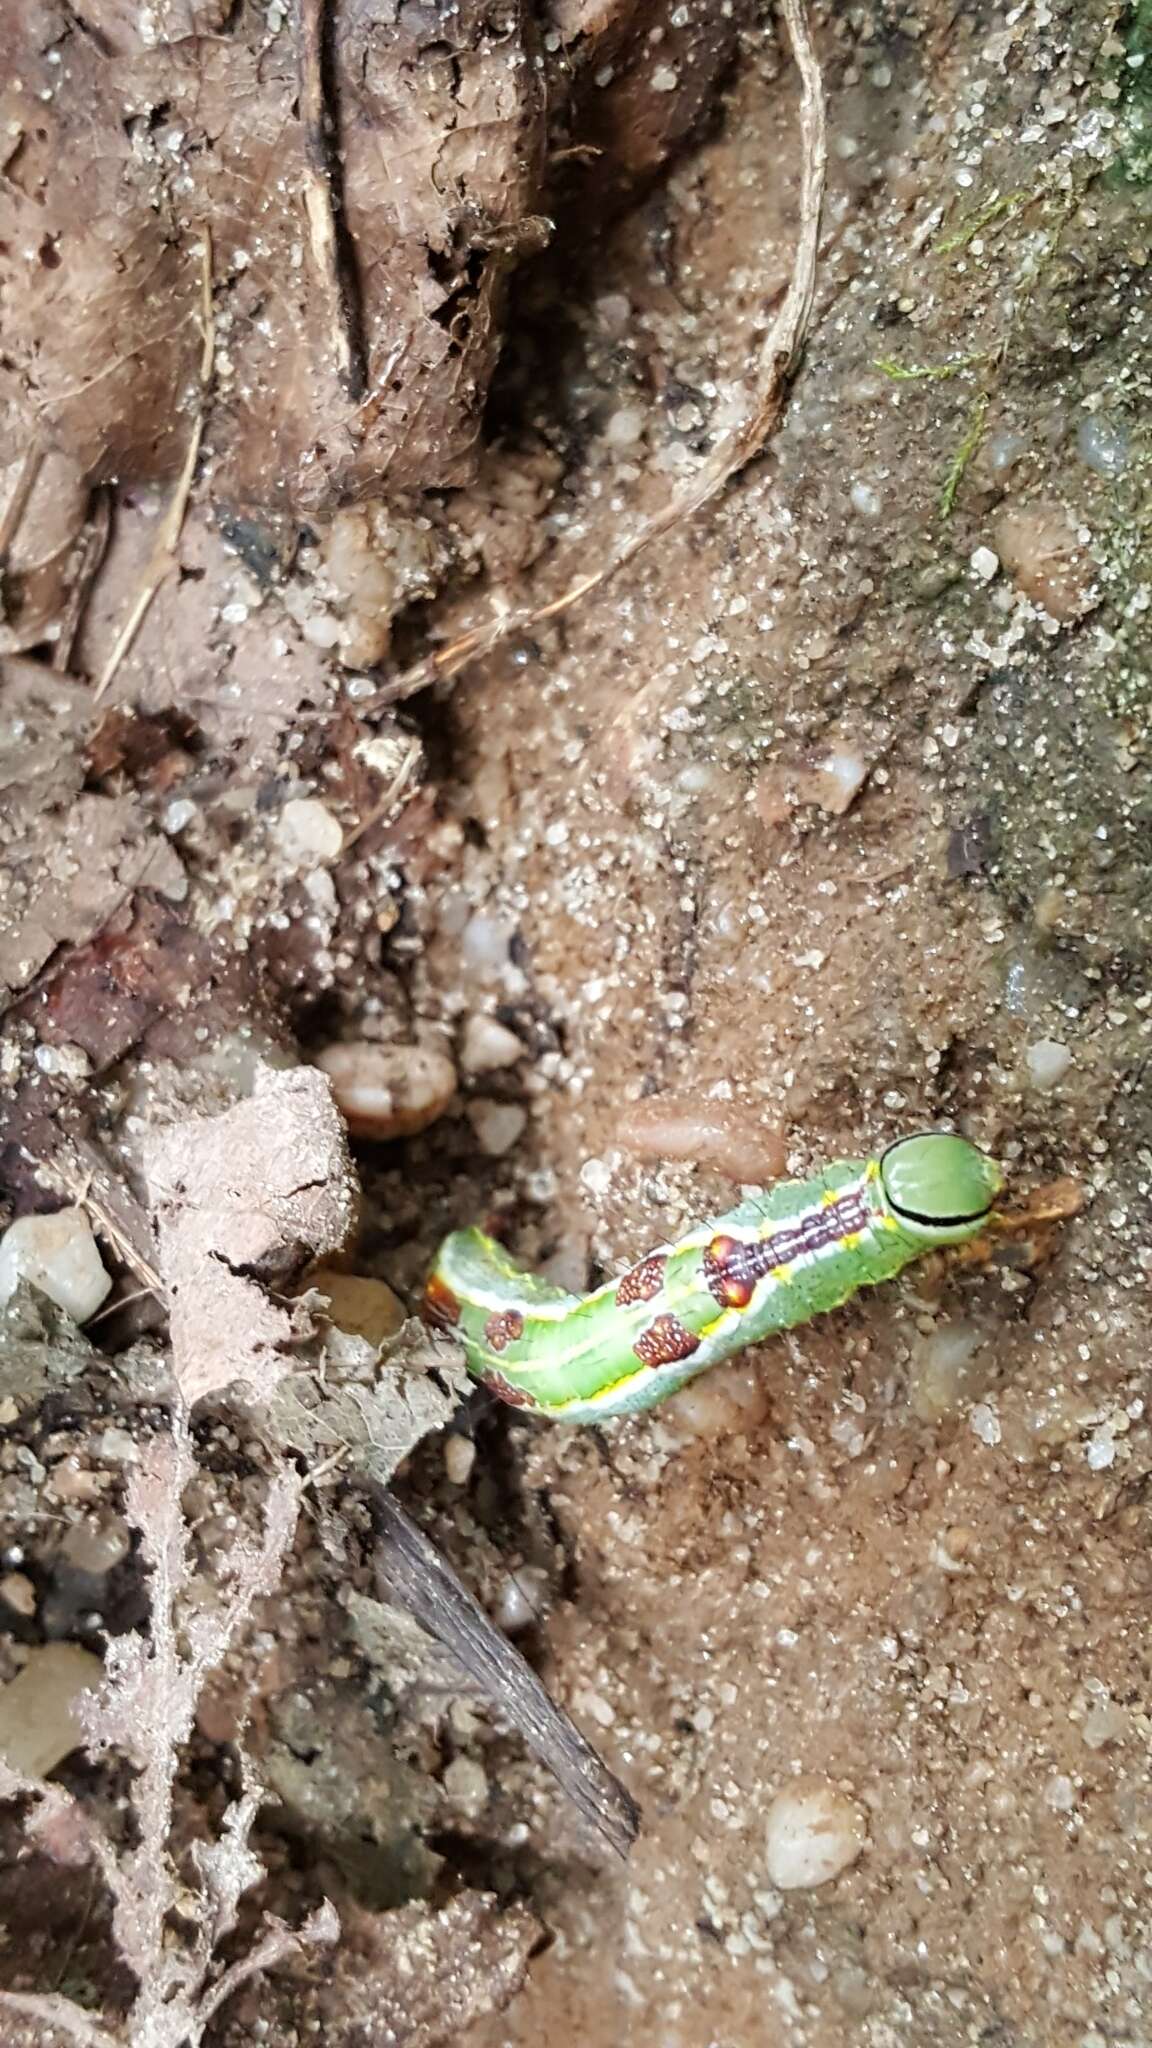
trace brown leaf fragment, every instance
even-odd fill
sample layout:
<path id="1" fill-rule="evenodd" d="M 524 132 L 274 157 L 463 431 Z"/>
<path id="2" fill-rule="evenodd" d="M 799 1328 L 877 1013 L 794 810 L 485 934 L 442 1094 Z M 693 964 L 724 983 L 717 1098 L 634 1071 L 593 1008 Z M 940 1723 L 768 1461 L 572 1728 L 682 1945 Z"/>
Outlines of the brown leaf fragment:
<path id="1" fill-rule="evenodd" d="M 61 944 L 78 945 L 94 937 L 127 903 L 137 888 L 145 885 L 178 900 L 187 886 L 183 866 L 167 838 L 149 828 L 134 798 L 80 794 L 64 817 L 44 816 L 19 843 L 9 845 L 0 879 L 0 992 L 11 994 L 27 986 Z"/>
<path id="2" fill-rule="evenodd" d="M 0 657 L 0 845 L 6 846 L 23 834 L 46 810 L 63 808 L 80 790 L 84 782 L 83 739 L 91 708 L 89 693 L 70 678 L 59 676 L 37 661 Z"/>
<path id="3" fill-rule="evenodd" d="M 302 704 L 321 705 L 329 700 L 328 653 L 308 640 L 264 572 L 258 573 L 195 503 L 189 509 L 176 546 L 178 573 L 163 580 L 116 670 L 104 703 L 130 706 L 147 716 L 190 720 L 203 735 L 204 750 L 241 750 L 247 769 L 275 756 L 278 737 Z M 118 637 L 146 576 L 164 506 L 157 502 L 119 506 L 110 546 L 80 625 L 75 661 L 92 676 L 106 672 Z M 251 523 L 243 529 L 254 557 L 262 544 L 272 545 L 273 529 Z M 233 519 L 227 530 L 237 536 L 241 523 Z"/>
<path id="4" fill-rule="evenodd" d="M 385 1484 L 418 1441 L 447 1424 L 471 1384 L 456 1346 L 431 1337 L 422 1324 L 410 1320 L 381 1353 L 365 1340 L 333 1328 L 326 1335 L 320 1374 L 294 1372 L 282 1379 L 271 1400 L 266 1423 L 278 1444 L 290 1446 L 315 1465 L 344 1449 L 353 1468 Z"/>
<path id="5" fill-rule="evenodd" d="M 270 1296 L 264 1282 L 282 1283 L 309 1258 L 338 1250 L 348 1236 L 354 1216 L 354 1184 L 342 1126 L 325 1079 L 312 1067 L 285 1072 L 264 1068 L 258 1075 L 254 1095 L 217 1117 L 186 1121 L 153 1135 L 145 1147 L 145 1164 L 158 1232 L 160 1273 L 170 1301 L 173 1372 L 188 1404 L 242 1380 L 254 1399 L 267 1399 L 290 1368 L 287 1352 L 311 1327 L 306 1308 Z"/>
<path id="6" fill-rule="evenodd" d="M 0 286 L 5 309 L 3 357 L 0 361 L 0 444 L 18 448 L 33 441 L 66 454 L 90 481 L 170 477 L 178 469 L 190 428 L 181 401 L 194 376 L 200 343 L 197 327 L 198 267 L 188 239 L 175 231 L 147 141 L 148 93 L 135 86 L 136 58 L 117 59 L 102 36 L 78 33 L 51 0 L 29 0 L 5 38 L 8 77 L 0 94 L 0 132 L 20 134 L 20 148 L 0 185 Z"/>
<path id="7" fill-rule="evenodd" d="M 32 1412 L 51 1390 L 78 1382 L 98 1360 L 92 1347 L 63 1311 L 26 1281 L 21 1281 L 8 1301 L 0 1309 L 0 1408 Z"/>

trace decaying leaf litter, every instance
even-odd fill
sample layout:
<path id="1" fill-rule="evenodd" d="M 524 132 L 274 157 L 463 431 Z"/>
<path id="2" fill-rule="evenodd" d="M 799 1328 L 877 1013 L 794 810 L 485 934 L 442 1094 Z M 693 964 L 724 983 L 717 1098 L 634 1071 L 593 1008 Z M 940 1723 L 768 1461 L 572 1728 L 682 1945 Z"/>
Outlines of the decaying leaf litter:
<path id="1" fill-rule="evenodd" d="M 275 49 L 261 122 L 180 124 L 255 72 L 242 47 L 195 51 L 221 24 L 167 23 L 168 51 L 108 25 L 110 90 L 145 108 L 162 57 L 178 104 L 96 154 L 117 191 L 157 193 L 182 269 L 179 396 L 75 413 L 49 377 L 86 509 L 59 600 L 77 708 L 58 725 L 74 798 L 130 799 L 133 837 L 81 928 L 59 932 L 6 1013 L 10 1110 L 4 1159 L 15 1209 L 89 1203 L 118 1289 L 93 1327 L 80 1407 L 41 1406 L 13 1461 L 13 1672 L 53 1639 L 137 1642 L 149 1588 L 123 1514 L 132 1452 L 171 1411 L 142 1178 L 150 1132 L 228 1105 L 336 1040 L 354 1130 L 408 1133 L 403 1152 L 365 1146 L 357 1268 L 411 1297 L 442 1227 L 501 1221 L 524 1256 L 578 1285 L 714 1206 L 751 1149 L 801 1163 L 949 1114 L 1034 1180 L 1073 1171 L 1092 1199 L 1053 1267 L 963 1278 L 936 1300 L 905 1297 L 701 1384 L 677 1412 L 599 1443 L 470 1414 L 408 1459 L 403 1498 L 642 1801 L 646 1832 L 618 1878 L 479 1697 L 382 1607 L 332 1438 L 371 1410 L 385 1305 L 343 1288 L 342 1335 L 302 1337 L 295 1467 L 316 1474 L 268 1623 L 207 1688 L 175 1797 L 166 1881 L 192 1881 L 186 1845 L 205 1830 L 269 1872 L 226 1949 L 185 1945 L 175 2026 L 323 2025 L 350 2042 L 384 2012 L 397 2038 L 437 2040 L 519 1983 L 540 1922 L 554 1937 L 492 2039 L 570 2029 L 622 2041 L 659 2014 L 670 2041 L 825 2040 L 1124 2039 L 1142 2020 L 1140 1849 L 1143 1400 L 1139 1304 L 1144 956 L 1139 299 L 1146 215 L 1118 9 L 943 21 L 928 4 L 900 18 L 816 17 L 832 137 L 814 330 L 781 434 L 730 494 L 585 605 L 545 614 L 738 450 L 758 321 L 786 289 L 796 237 L 796 83 L 757 24 L 668 22 L 652 46 L 629 18 L 555 21 L 565 89 L 509 101 L 474 69 L 491 25 L 466 23 L 449 90 L 518 156 L 514 232 L 463 198 L 427 265 L 457 356 L 412 319 L 395 398 L 358 424 L 350 367 L 381 383 L 407 317 L 386 290 L 347 307 L 348 253 L 406 240 L 367 172 L 328 183 L 333 235 L 311 239 L 331 136 L 301 135 L 297 217 L 278 188 L 265 246 L 231 227 L 238 150 L 277 132 L 307 38 Z M 192 1588 L 228 1587 L 236 1520 L 260 1549 L 268 1449 L 234 1410 L 193 1432 Z M 21 1863 L 16 1940 L 85 1928 L 63 1996 L 114 2015 L 132 1986 L 111 1976 L 104 1887 L 56 1854 Z M 288 1944 L 327 1895 L 339 1901 L 343 1940 L 209 2019 L 211 1991 L 285 1921 Z M 429 155 L 444 91 L 377 38 L 345 47 L 381 105 Z M 137 598 L 203 410 L 203 446 L 177 549 L 93 720 L 85 706 Z M 853 1860 L 792 1890 L 780 1843 L 814 1818 Z M 287 1260 L 244 1273 L 282 1322 L 313 1315 Z M 390 723 L 392 692 L 501 646 L 493 659 Z M 128 1553 L 88 1579 L 59 1540 L 70 1520 Z M 589 276 L 571 258 L 589 191 L 616 222 Z M 53 1356 L 42 1296 L 22 1290 L 21 1356 Z M 532 125 L 552 187 L 533 187 L 503 120 Z M 18 672 L 52 666 L 41 584 Z M 150 833 L 176 858 L 154 894 L 131 863 Z M 204 246 L 213 276 L 214 383 L 204 407 Z M 252 405 L 270 359 L 288 369 L 283 407 Z M 295 270 L 267 263 L 289 216 L 300 240 Z M 242 1748 L 267 1788 L 256 1834 L 242 1770 Z M 384 500 L 343 505 L 370 469 Z M 503 347 L 484 436 L 482 389 Z"/>

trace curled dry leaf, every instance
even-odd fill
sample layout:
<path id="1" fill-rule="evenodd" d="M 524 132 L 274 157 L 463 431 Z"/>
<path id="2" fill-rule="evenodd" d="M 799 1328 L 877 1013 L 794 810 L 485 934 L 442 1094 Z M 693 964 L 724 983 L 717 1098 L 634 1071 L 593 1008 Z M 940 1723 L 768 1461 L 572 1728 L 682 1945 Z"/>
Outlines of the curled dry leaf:
<path id="1" fill-rule="evenodd" d="M 326 1334 L 320 1374 L 294 1372 L 281 1381 L 265 1413 L 264 1424 L 279 1445 L 287 1445 L 315 1464 L 344 1449 L 352 1469 L 385 1485 L 412 1448 L 426 1435 L 446 1425 L 471 1384 L 457 1345 L 429 1333 L 420 1322 L 408 1321 L 382 1352 L 365 1340 L 333 1328 Z"/>
<path id="2" fill-rule="evenodd" d="M 311 1257 L 337 1251 L 349 1235 L 354 1216 L 354 1183 L 341 1123 L 325 1078 L 312 1067 L 285 1072 L 264 1068 L 258 1074 L 254 1095 L 217 1117 L 179 1123 L 155 1135 L 146 1146 L 145 1163 L 158 1231 L 160 1272 L 170 1301 L 173 1370 L 187 1404 L 243 1380 L 256 1400 L 268 1399 L 290 1367 L 286 1353 L 311 1327 L 306 1308 L 273 1299 L 263 1282 L 282 1284 Z"/>

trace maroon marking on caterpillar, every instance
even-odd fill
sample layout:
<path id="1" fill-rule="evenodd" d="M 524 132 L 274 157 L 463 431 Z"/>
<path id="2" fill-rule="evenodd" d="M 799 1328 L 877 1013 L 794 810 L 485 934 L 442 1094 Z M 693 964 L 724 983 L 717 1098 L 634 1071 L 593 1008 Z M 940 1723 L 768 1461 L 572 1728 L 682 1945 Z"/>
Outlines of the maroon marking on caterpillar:
<path id="1" fill-rule="evenodd" d="M 665 1254 L 651 1254 L 623 1275 L 616 1290 L 615 1301 L 618 1306 L 623 1307 L 653 1299 L 662 1288 L 667 1259 Z"/>
<path id="2" fill-rule="evenodd" d="M 461 1321 L 461 1304 L 456 1296 L 437 1273 L 432 1273 L 426 1284 L 421 1306 L 423 1320 L 432 1325 L 452 1328 Z"/>
<path id="3" fill-rule="evenodd" d="M 509 1344 L 518 1340 L 523 1335 L 524 1323 L 523 1315 L 514 1309 L 492 1313 L 487 1320 L 484 1327 L 485 1339 L 493 1351 L 502 1352 Z"/>
<path id="4" fill-rule="evenodd" d="M 644 1365 L 654 1369 L 690 1357 L 699 1347 L 700 1341 L 673 1314 L 665 1313 L 656 1317 L 652 1323 L 637 1339 L 632 1348 L 634 1353 Z"/>
<path id="5" fill-rule="evenodd" d="M 787 1224 L 762 1239 L 747 1242 L 722 1234 L 713 1239 L 703 1255 L 703 1274 L 710 1292 L 721 1306 L 744 1310 L 749 1304 L 759 1280 L 779 1266 L 787 1266 L 800 1256 L 815 1253 L 849 1235 L 867 1229 L 870 1212 L 858 1193 L 854 1192 L 795 1223 Z"/>
<path id="6" fill-rule="evenodd" d="M 482 1375 L 482 1383 L 508 1405 L 524 1409 L 535 1409 L 538 1405 L 534 1397 L 523 1389 L 512 1385 L 500 1372 L 492 1370 Z"/>
<path id="7" fill-rule="evenodd" d="M 759 1248 L 727 1235 L 717 1235 L 706 1248 L 703 1259 L 703 1273 L 710 1291 L 721 1306 L 743 1310 L 750 1304 L 758 1275 L 749 1271 L 750 1261 L 749 1256 Z"/>

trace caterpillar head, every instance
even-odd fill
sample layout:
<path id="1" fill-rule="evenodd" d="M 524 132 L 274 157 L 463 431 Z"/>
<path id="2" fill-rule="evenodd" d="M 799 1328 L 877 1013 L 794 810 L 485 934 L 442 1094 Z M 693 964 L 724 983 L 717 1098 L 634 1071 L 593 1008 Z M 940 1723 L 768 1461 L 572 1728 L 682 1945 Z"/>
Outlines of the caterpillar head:
<path id="1" fill-rule="evenodd" d="M 895 1141 L 882 1156 L 879 1163 L 879 1181 L 886 1209 L 904 1234 L 928 1245 L 960 1242 L 975 1235 L 991 1214 L 993 1205 L 1004 1179 L 997 1164 L 961 1137 L 949 1133 L 930 1132 Z"/>

